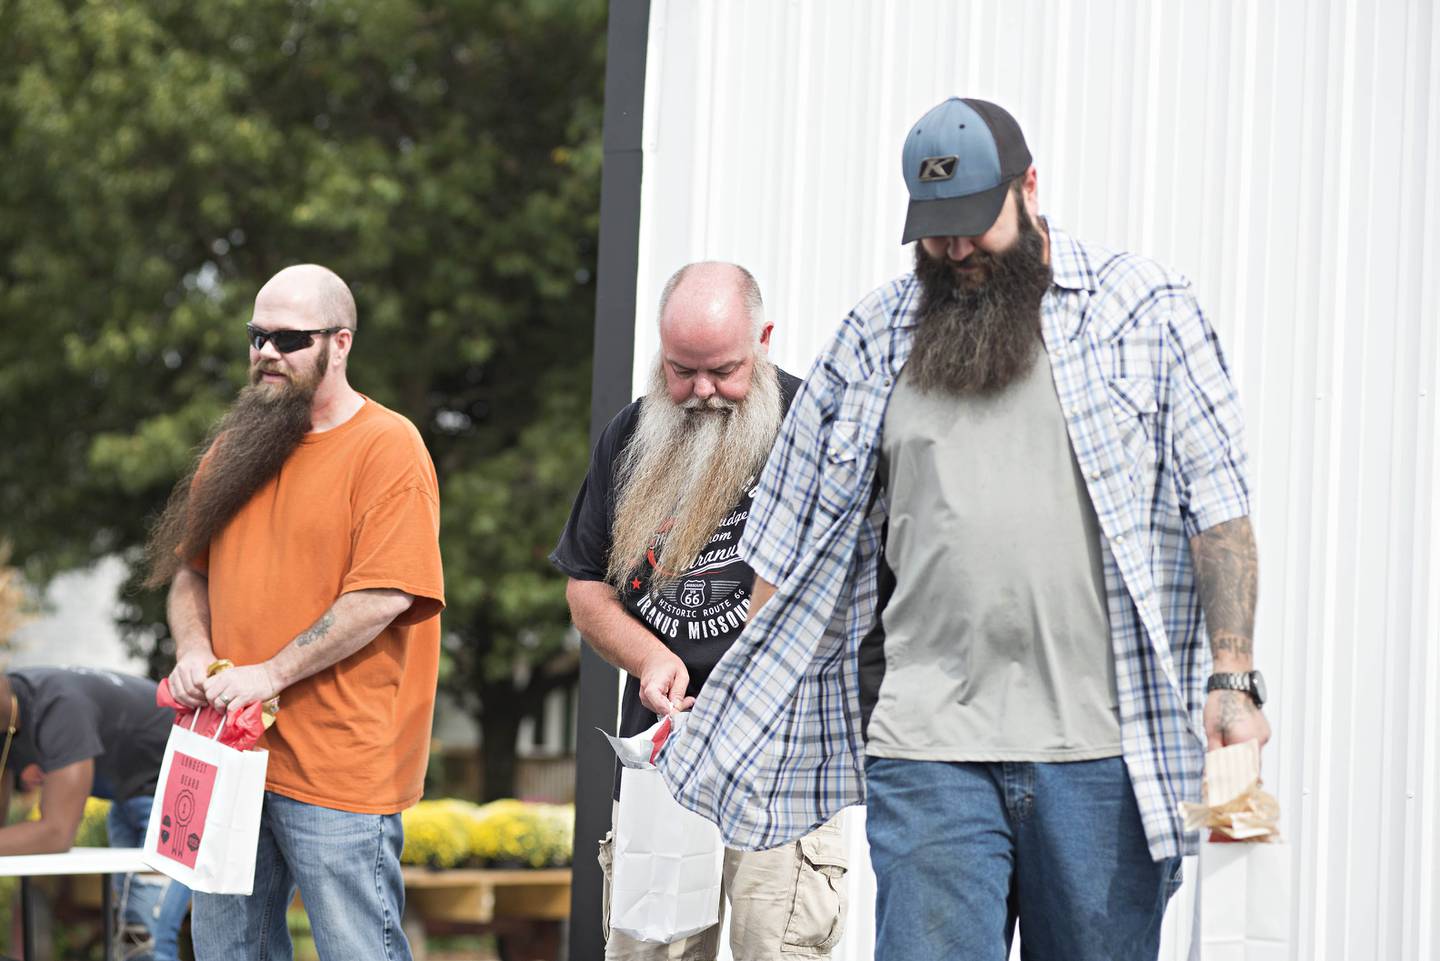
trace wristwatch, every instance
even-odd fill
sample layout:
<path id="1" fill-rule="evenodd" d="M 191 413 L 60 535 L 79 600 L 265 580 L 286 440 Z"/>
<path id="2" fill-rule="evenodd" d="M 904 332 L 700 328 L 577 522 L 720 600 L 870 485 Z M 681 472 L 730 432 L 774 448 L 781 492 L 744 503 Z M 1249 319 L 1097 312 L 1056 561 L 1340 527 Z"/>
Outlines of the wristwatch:
<path id="1" fill-rule="evenodd" d="M 1214 673 L 1209 677 L 1206 687 L 1207 693 L 1217 690 L 1233 690 L 1247 693 L 1257 706 L 1263 706 L 1266 700 L 1266 689 L 1263 677 L 1259 670 L 1247 672 L 1235 673 Z"/>

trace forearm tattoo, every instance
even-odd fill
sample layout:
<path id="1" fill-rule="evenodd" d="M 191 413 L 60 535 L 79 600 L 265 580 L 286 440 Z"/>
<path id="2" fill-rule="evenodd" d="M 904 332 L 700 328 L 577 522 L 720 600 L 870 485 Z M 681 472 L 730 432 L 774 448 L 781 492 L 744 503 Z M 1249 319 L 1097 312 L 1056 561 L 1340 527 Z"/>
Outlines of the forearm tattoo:
<path id="1" fill-rule="evenodd" d="M 325 637 L 335 621 L 334 611 L 328 611 L 309 628 L 298 636 L 295 642 L 297 647 L 304 647 Z"/>
<path id="2" fill-rule="evenodd" d="M 1220 524 L 1197 535 L 1191 542 L 1198 591 L 1214 654 L 1247 657 L 1253 655 L 1253 631 L 1258 589 L 1258 559 L 1252 527 L 1248 518 L 1240 518 Z"/>

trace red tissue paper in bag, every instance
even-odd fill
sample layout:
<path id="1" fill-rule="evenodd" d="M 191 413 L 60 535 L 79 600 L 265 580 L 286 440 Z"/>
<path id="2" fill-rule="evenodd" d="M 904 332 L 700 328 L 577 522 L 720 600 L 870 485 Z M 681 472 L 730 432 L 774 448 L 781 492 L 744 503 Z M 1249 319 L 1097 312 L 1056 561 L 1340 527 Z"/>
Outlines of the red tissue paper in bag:
<path id="1" fill-rule="evenodd" d="M 220 743 L 240 751 L 248 751 L 254 747 L 265 730 L 263 703 L 256 702 L 230 712 L 218 739 Z M 212 737 L 226 714 L 209 705 L 198 708 L 189 708 L 178 703 L 170 692 L 168 677 L 160 681 L 157 690 L 156 701 L 158 706 L 175 710 L 175 725 L 187 728 L 204 737 Z"/>

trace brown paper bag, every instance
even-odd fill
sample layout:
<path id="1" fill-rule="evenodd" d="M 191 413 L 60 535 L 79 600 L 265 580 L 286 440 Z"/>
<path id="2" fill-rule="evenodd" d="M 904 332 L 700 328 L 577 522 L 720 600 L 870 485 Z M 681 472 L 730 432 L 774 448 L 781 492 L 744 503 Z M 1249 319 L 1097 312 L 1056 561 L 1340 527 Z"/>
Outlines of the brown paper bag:
<path id="1" fill-rule="evenodd" d="M 1258 741 L 1252 740 L 1211 751 L 1207 754 L 1201 804 L 1182 802 L 1179 807 L 1187 830 L 1209 828 L 1211 841 L 1278 842 L 1279 805 L 1277 800 L 1261 788 L 1260 771 L 1260 747 Z"/>

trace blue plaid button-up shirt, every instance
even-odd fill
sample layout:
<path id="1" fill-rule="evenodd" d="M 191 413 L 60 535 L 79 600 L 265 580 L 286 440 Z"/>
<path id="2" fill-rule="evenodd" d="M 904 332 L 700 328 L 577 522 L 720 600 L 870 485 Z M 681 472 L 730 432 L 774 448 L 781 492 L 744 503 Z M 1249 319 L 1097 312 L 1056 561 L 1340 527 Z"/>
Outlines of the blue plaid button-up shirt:
<path id="1" fill-rule="evenodd" d="M 1188 540 L 1202 530 L 1249 513 L 1240 409 L 1217 338 L 1184 278 L 1145 258 L 1085 244 L 1049 226 L 1052 285 L 1042 301 L 1042 333 L 1069 435 L 1100 524 L 1124 756 L 1154 859 L 1194 852 L 1195 834 L 1185 835 L 1176 804 L 1199 797 L 1205 743 L 1201 715 L 1211 663 Z M 857 653 L 877 617 L 877 567 L 887 505 L 875 479 L 886 408 L 911 346 L 921 285 L 909 273 L 874 291 L 851 312 L 817 360 L 789 412 L 763 474 L 740 549 L 750 566 L 777 589 L 711 674 L 683 734 L 667 743 L 658 766 L 679 801 L 718 824 L 729 845 L 751 850 L 772 847 L 801 836 L 849 804 L 865 800 Z"/>

